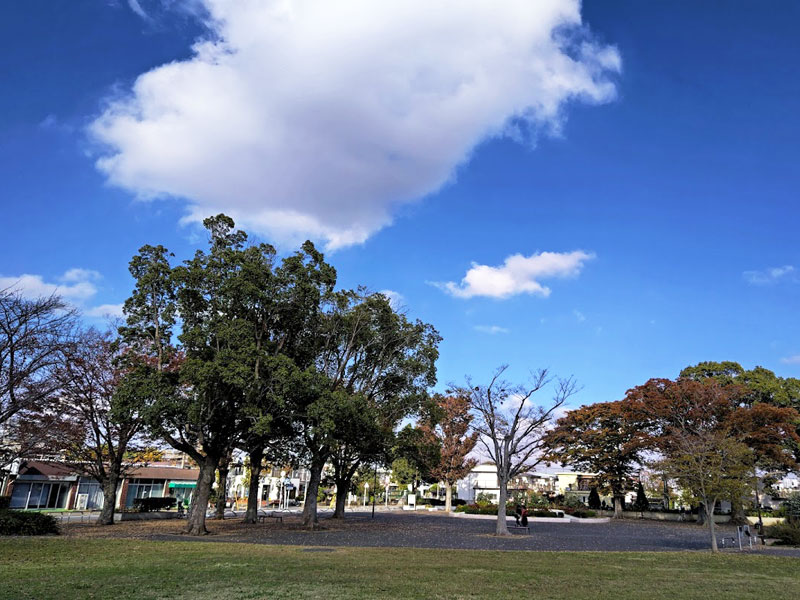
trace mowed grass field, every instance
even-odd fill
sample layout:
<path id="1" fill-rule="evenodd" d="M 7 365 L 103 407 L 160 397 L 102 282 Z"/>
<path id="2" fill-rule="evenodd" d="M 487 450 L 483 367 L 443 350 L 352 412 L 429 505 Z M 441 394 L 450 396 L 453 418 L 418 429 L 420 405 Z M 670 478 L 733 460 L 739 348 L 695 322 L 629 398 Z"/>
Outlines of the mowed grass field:
<path id="1" fill-rule="evenodd" d="M 697 553 L 547 553 L 387 548 L 335 548 L 331 553 L 303 547 L 201 542 L 166 542 L 106 539 L 0 538 L 0 599 L 84 599 L 285 598 L 338 599 L 361 598 L 418 598 L 451 600 L 455 598 L 630 599 L 800 598 L 800 559 L 775 556 Z"/>

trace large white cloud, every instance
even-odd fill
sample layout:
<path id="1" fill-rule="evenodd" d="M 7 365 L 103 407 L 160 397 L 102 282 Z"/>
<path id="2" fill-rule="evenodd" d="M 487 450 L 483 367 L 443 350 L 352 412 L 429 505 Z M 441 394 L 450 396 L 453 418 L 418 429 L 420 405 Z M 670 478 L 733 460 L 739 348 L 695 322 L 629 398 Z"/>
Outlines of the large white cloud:
<path id="1" fill-rule="evenodd" d="M 284 241 L 307 235 L 336 247 L 359 243 L 390 222 L 395 207 L 440 189 L 480 141 L 492 136 L 560 130 L 565 103 L 573 99 L 599 104 L 615 97 L 614 75 L 621 67 L 616 49 L 594 42 L 581 22 L 579 0 L 424 0 L 398 2 L 303 0 L 203 0 L 214 39 L 197 42 L 192 59 L 163 65 L 138 77 L 130 93 L 112 100 L 90 127 L 90 134 L 103 148 L 97 164 L 111 182 L 146 198 L 168 196 L 187 199 L 190 220 L 223 210 L 246 226 Z"/>
<path id="2" fill-rule="evenodd" d="M 578 250 L 566 253 L 544 252 L 534 254 L 528 257 L 518 254 L 507 257 L 502 266 L 491 266 L 474 263 L 460 282 L 432 283 L 457 298 L 470 298 L 479 296 L 503 299 L 515 295 L 524 293 L 546 297 L 550 295 L 551 290 L 539 282 L 544 279 L 576 277 L 582 269 L 585 262 L 594 258 L 594 254 Z"/>

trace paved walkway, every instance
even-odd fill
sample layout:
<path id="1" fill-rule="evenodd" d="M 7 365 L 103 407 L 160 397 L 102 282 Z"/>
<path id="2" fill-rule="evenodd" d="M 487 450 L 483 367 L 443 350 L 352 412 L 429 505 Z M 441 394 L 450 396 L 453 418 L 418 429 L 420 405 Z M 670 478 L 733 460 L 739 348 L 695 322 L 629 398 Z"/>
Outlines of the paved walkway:
<path id="1" fill-rule="evenodd" d="M 321 518 L 322 529 L 311 532 L 301 529 L 297 518 L 286 518 L 283 524 L 270 523 L 254 526 L 232 521 L 221 523 L 208 522 L 213 535 L 201 538 L 189 538 L 183 535 L 154 533 L 148 539 L 238 542 L 310 546 L 405 547 L 461 549 L 551 551 L 704 551 L 710 547 L 707 529 L 698 525 L 634 520 L 614 521 L 607 523 L 531 523 L 531 534 L 515 533 L 511 539 L 494 537 L 494 521 L 422 513 L 378 512 L 373 520 L 368 513 L 349 513 L 344 522 Z M 753 551 L 768 554 L 782 554 L 800 557 L 800 549 L 759 548 Z M 734 528 L 719 526 L 717 536 L 732 535 Z"/>

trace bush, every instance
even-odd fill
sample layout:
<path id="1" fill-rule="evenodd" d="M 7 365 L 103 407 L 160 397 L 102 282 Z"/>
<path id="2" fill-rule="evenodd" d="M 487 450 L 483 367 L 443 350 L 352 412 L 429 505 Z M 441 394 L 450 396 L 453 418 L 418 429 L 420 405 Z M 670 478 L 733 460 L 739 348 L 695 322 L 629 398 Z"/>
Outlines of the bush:
<path id="1" fill-rule="evenodd" d="M 772 526 L 765 528 L 765 537 L 779 539 L 780 543 L 785 545 L 800 546 L 800 522 L 794 521 Z"/>
<path id="2" fill-rule="evenodd" d="M 456 512 L 462 512 L 466 514 L 496 515 L 498 508 L 496 505 L 486 504 L 470 504 L 456 507 Z M 509 516 L 513 516 L 515 509 L 507 507 L 505 512 Z"/>
<path id="3" fill-rule="evenodd" d="M 0 496 L 0 510 L 3 510 L 11 508 L 10 507 L 11 496 Z"/>
<path id="4" fill-rule="evenodd" d="M 459 506 L 454 510 L 457 512 L 462 512 L 466 514 L 497 515 L 497 505 L 485 505 L 471 504 Z M 535 510 L 528 513 L 528 517 L 543 517 L 558 518 L 563 516 L 562 514 L 544 510 Z M 515 513 L 515 507 L 509 504 L 506 508 L 506 516 L 513 517 Z"/>
<path id="5" fill-rule="evenodd" d="M 530 517 L 536 517 L 557 518 L 563 518 L 563 514 L 555 512 L 541 510 L 537 510 L 530 513 L 529 514 Z"/>
<path id="6" fill-rule="evenodd" d="M 577 495 L 573 494 L 568 494 L 564 496 L 563 506 L 566 508 L 579 509 L 586 508 L 586 506 Z"/>
<path id="7" fill-rule="evenodd" d="M 576 510 L 570 515 L 579 518 L 593 518 L 597 515 L 596 511 L 592 510 Z"/>
<path id="8" fill-rule="evenodd" d="M 176 504 L 176 498 L 167 496 L 169 497 L 160 497 L 138 498 L 133 501 L 133 509 L 139 512 L 150 512 L 173 508 Z"/>
<path id="9" fill-rule="evenodd" d="M 0 535 L 46 535 L 59 533 L 56 521 L 51 515 L 37 512 L 31 512 L 11 510 L 0 510 Z"/>

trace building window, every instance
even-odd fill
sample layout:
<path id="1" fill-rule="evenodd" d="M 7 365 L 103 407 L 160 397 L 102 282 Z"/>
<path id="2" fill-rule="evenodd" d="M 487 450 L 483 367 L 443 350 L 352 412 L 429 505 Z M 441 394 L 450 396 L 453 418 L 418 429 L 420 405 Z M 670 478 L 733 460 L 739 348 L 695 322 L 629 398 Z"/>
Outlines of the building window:
<path id="1" fill-rule="evenodd" d="M 69 483 L 33 482 L 21 482 L 17 481 L 14 485 L 11 502 L 11 508 L 24 509 L 48 509 L 65 508 L 68 495 L 69 487 Z"/>
<path id="2" fill-rule="evenodd" d="M 78 488 L 78 496 L 83 494 L 87 495 L 86 510 L 98 510 L 102 509 L 104 502 L 103 490 L 99 483 L 95 481 L 81 481 Z"/>
<path id="3" fill-rule="evenodd" d="M 128 485 L 128 490 L 126 498 L 125 505 L 129 507 L 133 505 L 133 501 L 138 498 L 163 497 L 164 482 L 166 481 L 162 479 L 132 479 Z"/>

